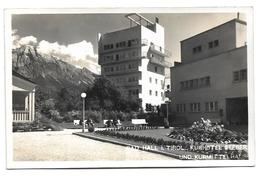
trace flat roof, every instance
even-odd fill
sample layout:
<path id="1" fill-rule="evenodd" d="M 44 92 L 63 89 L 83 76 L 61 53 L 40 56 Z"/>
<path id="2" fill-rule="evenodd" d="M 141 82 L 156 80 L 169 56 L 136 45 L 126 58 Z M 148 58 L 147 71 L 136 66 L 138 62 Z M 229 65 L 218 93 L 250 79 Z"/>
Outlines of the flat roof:
<path id="1" fill-rule="evenodd" d="M 140 27 L 142 25 L 138 25 L 136 26 L 130 27 L 117 30 L 111 31 L 112 32 L 108 32 L 101 34 L 101 36 L 105 35 L 109 35 L 110 34 L 119 32 L 124 31 L 130 30 L 134 28 Z"/>
<path id="2" fill-rule="evenodd" d="M 246 25 L 248 24 L 244 21 L 236 18 L 234 19 L 233 19 L 224 23 L 221 24 L 217 26 L 202 32 L 192 36 L 181 41 L 179 42 L 183 42 L 190 39 L 198 36 L 207 32 L 215 29 L 227 24 L 227 23 L 236 22 L 240 23 L 241 24 Z"/>

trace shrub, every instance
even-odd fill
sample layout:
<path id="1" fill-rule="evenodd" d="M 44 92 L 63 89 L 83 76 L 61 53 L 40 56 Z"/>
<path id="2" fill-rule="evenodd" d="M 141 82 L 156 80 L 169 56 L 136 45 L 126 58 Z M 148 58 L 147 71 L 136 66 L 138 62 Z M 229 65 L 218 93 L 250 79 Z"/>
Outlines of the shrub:
<path id="1" fill-rule="evenodd" d="M 66 112 L 64 116 L 64 120 L 67 122 L 73 122 L 73 120 L 80 120 L 82 116 L 82 112 L 81 111 L 77 111 L 73 110 L 72 111 Z"/>
<path id="2" fill-rule="evenodd" d="M 143 112 L 137 114 L 137 119 L 147 119 L 148 118 L 148 114 Z"/>
<path id="3" fill-rule="evenodd" d="M 35 119 L 38 120 L 42 119 L 43 116 L 41 112 L 37 111 L 35 113 Z"/>
<path id="4" fill-rule="evenodd" d="M 92 125 L 91 124 L 88 128 L 88 132 L 94 132 L 94 126 Z"/>
<path id="5" fill-rule="evenodd" d="M 61 114 L 56 110 L 49 110 L 51 119 L 57 122 L 62 122 L 63 121 L 63 117 L 59 115 Z"/>
<path id="6" fill-rule="evenodd" d="M 116 115 L 117 119 L 119 119 L 121 121 L 125 121 L 126 119 L 126 113 L 125 113 L 121 111 L 119 111 L 119 113 L 118 111 Z"/>
<path id="7" fill-rule="evenodd" d="M 51 114 L 50 110 L 54 110 L 55 108 L 55 100 L 53 99 L 50 99 L 43 101 L 41 107 L 41 112 L 47 116 L 45 117 L 52 118 L 51 115 Z"/>
<path id="8" fill-rule="evenodd" d="M 85 113 L 85 118 L 87 119 L 91 119 L 94 121 L 92 122 L 98 123 L 102 121 L 102 113 L 98 111 L 87 110 Z"/>

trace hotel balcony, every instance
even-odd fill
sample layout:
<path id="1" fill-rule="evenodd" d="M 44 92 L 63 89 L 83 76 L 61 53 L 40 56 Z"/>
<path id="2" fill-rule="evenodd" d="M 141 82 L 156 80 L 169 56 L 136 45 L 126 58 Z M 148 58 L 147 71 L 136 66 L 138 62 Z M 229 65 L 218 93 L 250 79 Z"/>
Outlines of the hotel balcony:
<path id="1" fill-rule="evenodd" d="M 155 57 L 151 57 L 149 58 L 151 63 L 163 66 L 163 67 L 167 67 L 168 68 L 172 66 L 172 64 L 171 63 L 166 61 L 163 59 Z"/>
<path id="2" fill-rule="evenodd" d="M 141 46 L 147 46 L 148 44 L 148 40 L 146 39 L 141 39 Z"/>
<path id="3" fill-rule="evenodd" d="M 150 51 L 154 52 L 156 54 L 166 57 L 171 57 L 172 53 L 171 55 L 171 52 L 159 46 L 152 44 L 151 43 L 150 50 Z"/>

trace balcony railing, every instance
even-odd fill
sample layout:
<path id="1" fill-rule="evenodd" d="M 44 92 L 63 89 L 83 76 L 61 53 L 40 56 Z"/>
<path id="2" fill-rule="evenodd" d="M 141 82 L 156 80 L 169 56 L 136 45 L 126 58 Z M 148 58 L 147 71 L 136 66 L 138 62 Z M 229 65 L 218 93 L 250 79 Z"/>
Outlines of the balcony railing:
<path id="1" fill-rule="evenodd" d="M 171 67 L 172 66 L 171 63 L 168 62 L 163 59 L 155 57 L 151 57 L 150 60 L 150 62 L 156 64 L 166 67 Z"/>
<path id="2" fill-rule="evenodd" d="M 18 111 L 14 110 L 13 113 L 13 122 L 26 122 L 30 121 L 29 118 L 29 111 Z"/>
<path id="3" fill-rule="evenodd" d="M 143 46 L 147 46 L 148 44 L 148 40 L 146 39 L 141 39 L 141 45 Z"/>
<path id="4" fill-rule="evenodd" d="M 150 49 L 158 54 L 162 55 L 166 57 L 170 57 L 171 56 L 171 52 L 159 46 L 152 44 L 150 47 Z"/>

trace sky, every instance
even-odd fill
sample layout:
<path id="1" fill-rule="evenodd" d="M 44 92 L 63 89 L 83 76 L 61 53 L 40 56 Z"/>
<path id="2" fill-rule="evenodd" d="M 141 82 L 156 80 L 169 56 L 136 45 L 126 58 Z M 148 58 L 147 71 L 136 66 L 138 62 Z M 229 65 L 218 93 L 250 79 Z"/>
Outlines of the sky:
<path id="1" fill-rule="evenodd" d="M 96 73 L 100 73 L 100 66 L 98 65 L 97 40 L 98 33 L 104 33 L 124 29 L 129 27 L 129 21 L 124 16 L 127 14 L 120 14 L 115 14 L 21 14 L 12 16 L 12 23 L 13 47 L 15 48 L 25 44 L 29 44 L 37 47 L 39 53 L 43 55 L 52 55 L 79 67 L 86 67 Z M 142 15 L 154 23 L 155 16 L 159 18 L 159 22 L 165 29 L 165 49 L 169 50 L 172 54 L 171 58 L 167 58 L 169 62 L 180 61 L 180 41 L 228 21 L 237 17 L 237 13 L 163 13 L 152 14 L 146 13 Z M 246 20 L 246 16 L 244 14 L 240 14 L 240 20 Z"/>

